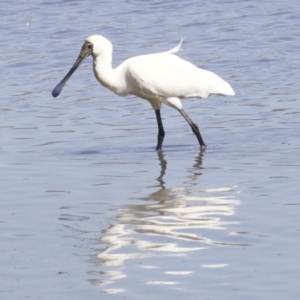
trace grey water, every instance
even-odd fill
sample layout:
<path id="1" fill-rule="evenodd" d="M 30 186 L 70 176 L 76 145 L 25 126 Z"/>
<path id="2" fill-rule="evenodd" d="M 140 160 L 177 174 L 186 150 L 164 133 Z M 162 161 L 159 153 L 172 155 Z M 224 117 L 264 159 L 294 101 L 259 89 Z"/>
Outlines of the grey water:
<path id="1" fill-rule="evenodd" d="M 0 299 L 172 299 L 299 299 L 300 257 L 300 162 L 300 100 L 300 7 L 298 1 L 63 1 L 3 1 L 0 8 L 1 86 L 0 116 L 0 192 Z M 157 132 L 155 114 L 147 101 L 133 97 L 121 98 L 101 86 L 94 77 L 91 58 L 87 59 L 73 75 L 59 97 L 54 99 L 50 93 L 71 67 L 78 55 L 85 38 L 92 34 L 102 34 L 114 44 L 113 66 L 132 56 L 172 49 L 183 37 L 183 45 L 179 55 L 202 68 L 216 72 L 234 88 L 237 96 L 182 100 L 184 108 L 199 126 L 208 148 L 201 152 L 198 143 L 185 120 L 172 108 L 162 107 L 162 115 L 166 133 L 162 152 L 155 151 Z"/>

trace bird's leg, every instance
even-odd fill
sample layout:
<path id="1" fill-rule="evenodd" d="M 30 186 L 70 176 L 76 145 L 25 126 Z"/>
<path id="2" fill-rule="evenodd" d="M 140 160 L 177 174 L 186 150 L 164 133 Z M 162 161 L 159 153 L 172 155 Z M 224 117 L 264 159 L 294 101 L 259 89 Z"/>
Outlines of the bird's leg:
<path id="1" fill-rule="evenodd" d="M 201 148 L 205 148 L 206 146 L 201 135 L 198 127 L 197 124 L 195 124 L 183 109 L 179 109 L 179 111 L 183 117 L 184 117 L 191 127 L 193 132 L 196 136 L 198 140 L 201 147 Z"/>
<path id="2" fill-rule="evenodd" d="M 165 134 L 162 122 L 160 113 L 160 109 L 156 109 L 158 110 L 155 110 L 156 116 L 158 127 L 158 141 L 157 145 L 156 150 L 161 150 L 162 145 Z"/>

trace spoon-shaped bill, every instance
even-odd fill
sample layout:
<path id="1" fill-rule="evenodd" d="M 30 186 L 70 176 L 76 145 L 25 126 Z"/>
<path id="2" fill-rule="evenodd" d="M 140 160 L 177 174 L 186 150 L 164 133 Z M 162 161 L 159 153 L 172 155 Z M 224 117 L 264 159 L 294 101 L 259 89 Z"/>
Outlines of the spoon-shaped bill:
<path id="1" fill-rule="evenodd" d="M 61 92 L 68 79 L 71 75 L 67 78 L 65 78 L 53 89 L 52 94 L 53 97 L 57 97 Z"/>
<path id="2" fill-rule="evenodd" d="M 67 82 L 71 76 L 79 66 L 86 57 L 79 55 L 79 56 L 70 70 L 67 74 L 57 85 L 54 89 L 53 88 L 52 95 L 53 97 L 57 97 L 61 92 Z"/>
<path id="3" fill-rule="evenodd" d="M 88 56 L 92 54 L 93 45 L 90 43 L 86 41 L 83 45 L 80 53 L 77 59 L 72 67 L 65 77 L 59 82 L 57 86 L 53 89 L 52 94 L 53 97 L 57 97 L 61 92 L 68 80 L 75 71 L 79 66 Z"/>

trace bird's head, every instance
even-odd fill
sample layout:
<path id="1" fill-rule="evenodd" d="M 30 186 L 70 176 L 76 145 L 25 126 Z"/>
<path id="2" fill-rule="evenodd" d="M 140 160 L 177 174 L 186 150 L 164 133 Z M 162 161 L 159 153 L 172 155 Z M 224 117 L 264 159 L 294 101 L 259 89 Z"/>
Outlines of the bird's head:
<path id="1" fill-rule="evenodd" d="M 90 35 L 86 40 L 83 46 L 81 51 L 85 51 L 84 49 L 88 48 L 86 51 L 92 50 L 91 54 L 92 54 L 94 58 L 98 56 L 102 56 L 111 55 L 113 50 L 113 49 L 112 45 L 110 41 L 104 37 L 99 35 Z"/>
<path id="2" fill-rule="evenodd" d="M 57 97 L 61 92 L 66 83 L 71 76 L 80 65 L 87 57 L 91 55 L 95 58 L 100 55 L 103 56 L 111 55 L 112 51 L 112 44 L 105 38 L 99 35 L 92 35 L 87 38 L 84 43 L 77 59 L 74 64 L 70 70 L 67 74 L 55 88 L 53 89 L 52 94 L 53 97 Z"/>

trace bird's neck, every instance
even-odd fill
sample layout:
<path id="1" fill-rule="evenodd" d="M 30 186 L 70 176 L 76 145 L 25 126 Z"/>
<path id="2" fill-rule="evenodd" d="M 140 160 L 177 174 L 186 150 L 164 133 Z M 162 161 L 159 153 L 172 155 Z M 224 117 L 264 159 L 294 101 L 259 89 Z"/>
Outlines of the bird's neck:
<path id="1" fill-rule="evenodd" d="M 118 92 L 115 90 L 118 89 L 116 76 L 116 72 L 115 71 L 112 67 L 112 53 L 102 53 L 102 55 L 95 56 L 94 59 L 94 72 L 95 76 L 100 83 L 114 92 Z"/>

